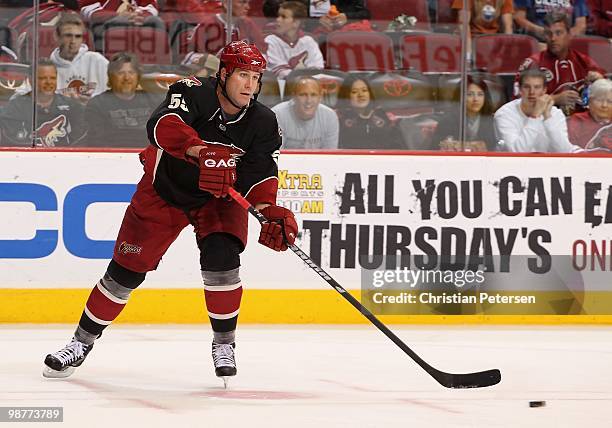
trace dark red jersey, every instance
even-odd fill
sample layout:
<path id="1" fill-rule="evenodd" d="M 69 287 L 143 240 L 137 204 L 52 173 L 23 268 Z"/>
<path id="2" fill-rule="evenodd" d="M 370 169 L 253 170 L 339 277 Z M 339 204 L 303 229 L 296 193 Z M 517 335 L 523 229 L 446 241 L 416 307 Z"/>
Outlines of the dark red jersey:
<path id="1" fill-rule="evenodd" d="M 548 50 L 535 54 L 528 58 L 526 58 L 519 68 L 515 82 L 515 95 L 518 95 L 518 79 L 519 75 L 523 70 L 537 67 L 546 74 L 547 92 L 549 94 L 560 92 L 566 89 L 576 89 L 581 85 L 582 81 L 587 75 L 589 71 L 597 71 L 603 75 L 607 74 L 596 62 L 586 55 L 570 48 L 566 59 L 561 59 L 551 54 Z"/>
<path id="2" fill-rule="evenodd" d="M 234 187 L 253 204 L 276 202 L 277 182 L 277 163 L 281 139 L 275 114 L 267 107 L 256 101 L 234 117 L 226 118 L 222 112 L 215 90 L 215 79 L 190 77 L 181 80 L 170 86 L 165 100 L 153 113 L 147 124 L 148 138 L 152 145 L 144 152 L 145 170 L 153 174 L 154 188 L 167 203 L 182 209 L 192 209 L 203 205 L 213 197 L 210 193 L 200 190 L 198 186 L 199 168 L 185 154 L 189 147 L 205 144 L 220 144 L 234 146 L 243 152 L 237 159 L 237 180 Z"/>
<path id="3" fill-rule="evenodd" d="M 596 122 L 588 111 L 587 112 L 577 113 L 570 116 L 567 121 L 569 138 L 571 143 L 586 149 L 601 148 L 612 149 L 612 142 L 610 128 L 610 122 Z"/>

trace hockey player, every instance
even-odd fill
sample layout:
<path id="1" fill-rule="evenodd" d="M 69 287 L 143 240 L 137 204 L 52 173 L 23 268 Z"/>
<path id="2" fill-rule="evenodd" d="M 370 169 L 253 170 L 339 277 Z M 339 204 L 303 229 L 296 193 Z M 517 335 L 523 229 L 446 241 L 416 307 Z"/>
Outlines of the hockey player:
<path id="1" fill-rule="evenodd" d="M 261 76 L 267 64 L 257 48 L 242 41 L 235 41 L 224 47 L 220 55 L 220 69 L 216 78 L 185 78 L 170 87 L 165 101 L 155 110 L 147 124 L 150 145 L 141 155 L 145 171 L 124 217 L 115 246 L 113 257 L 105 274 L 92 290 L 73 338 L 64 348 L 46 356 L 44 377 L 67 377 L 82 363 L 103 331 L 119 314 L 127 302 L 131 292 L 143 282 L 148 271 L 155 270 L 162 256 L 184 227 L 192 223 L 200 252 L 200 261 L 207 308 L 213 332 L 212 354 L 216 375 L 225 379 L 236 374 L 234 352 L 236 327 L 242 291 L 239 273 L 240 255 L 247 241 L 247 212 L 227 196 L 229 187 L 237 189 L 270 220 L 262 226 L 259 242 L 277 251 L 287 250 L 283 235 L 290 244 L 296 239 L 297 225 L 292 212 L 275 204 L 277 188 L 277 161 L 281 141 L 278 124 L 273 112 L 255 100 L 261 86 Z"/>

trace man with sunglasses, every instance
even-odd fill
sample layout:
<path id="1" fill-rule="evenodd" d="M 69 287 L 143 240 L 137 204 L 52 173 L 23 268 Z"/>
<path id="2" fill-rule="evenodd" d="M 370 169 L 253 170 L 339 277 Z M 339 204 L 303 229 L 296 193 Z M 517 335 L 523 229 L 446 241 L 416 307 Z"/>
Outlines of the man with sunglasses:
<path id="1" fill-rule="evenodd" d="M 58 75 L 58 90 L 61 94 L 74 98 L 84 104 L 93 96 L 106 92 L 108 82 L 107 71 L 108 60 L 99 53 L 90 51 L 84 42 L 85 30 L 84 23 L 78 15 L 73 13 L 63 13 L 55 26 L 55 35 L 58 45 L 51 54 L 50 59 L 56 64 Z"/>

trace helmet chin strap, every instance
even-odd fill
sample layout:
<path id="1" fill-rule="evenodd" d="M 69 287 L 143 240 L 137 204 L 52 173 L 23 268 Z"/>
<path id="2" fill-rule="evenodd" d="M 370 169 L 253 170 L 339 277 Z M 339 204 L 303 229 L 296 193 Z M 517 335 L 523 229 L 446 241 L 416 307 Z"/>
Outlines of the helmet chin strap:
<path id="1" fill-rule="evenodd" d="M 249 107 L 251 103 L 251 100 L 246 106 L 240 106 L 235 103 L 228 94 L 226 90 L 226 83 L 228 79 L 231 74 L 226 73 L 225 82 L 221 82 L 220 73 L 217 77 L 217 84 L 221 89 L 221 94 L 236 108 L 240 110 L 245 109 Z M 261 89 L 261 78 L 263 73 L 261 73 L 259 80 L 259 87 L 256 93 L 253 94 L 253 99 L 256 100 L 258 96 Z"/>
<path id="2" fill-rule="evenodd" d="M 249 106 L 250 103 L 244 106 L 240 106 L 235 103 L 231 98 L 227 92 L 226 89 L 226 83 L 229 76 L 230 75 L 226 74 L 225 81 L 226 82 L 221 83 L 220 75 L 217 80 L 217 84 L 221 89 L 221 94 L 236 108 L 240 110 L 241 110 Z"/>

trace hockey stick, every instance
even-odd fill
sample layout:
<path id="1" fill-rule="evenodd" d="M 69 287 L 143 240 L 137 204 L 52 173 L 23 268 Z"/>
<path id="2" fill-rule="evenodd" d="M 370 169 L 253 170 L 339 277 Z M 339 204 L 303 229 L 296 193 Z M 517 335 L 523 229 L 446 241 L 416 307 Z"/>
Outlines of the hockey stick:
<path id="1" fill-rule="evenodd" d="M 353 306 L 420 366 L 439 383 L 443 386 L 449 388 L 477 388 L 495 385 L 501 381 L 501 374 L 498 369 L 494 369 L 480 372 L 460 374 L 448 373 L 438 370 L 427 363 L 398 337 L 383 323 L 319 266 L 306 254 L 296 245 L 287 243 L 288 247 L 322 278 Z M 229 193 L 231 197 L 257 219 L 261 223 L 267 222 L 266 218 L 241 195 L 231 187 Z"/>

